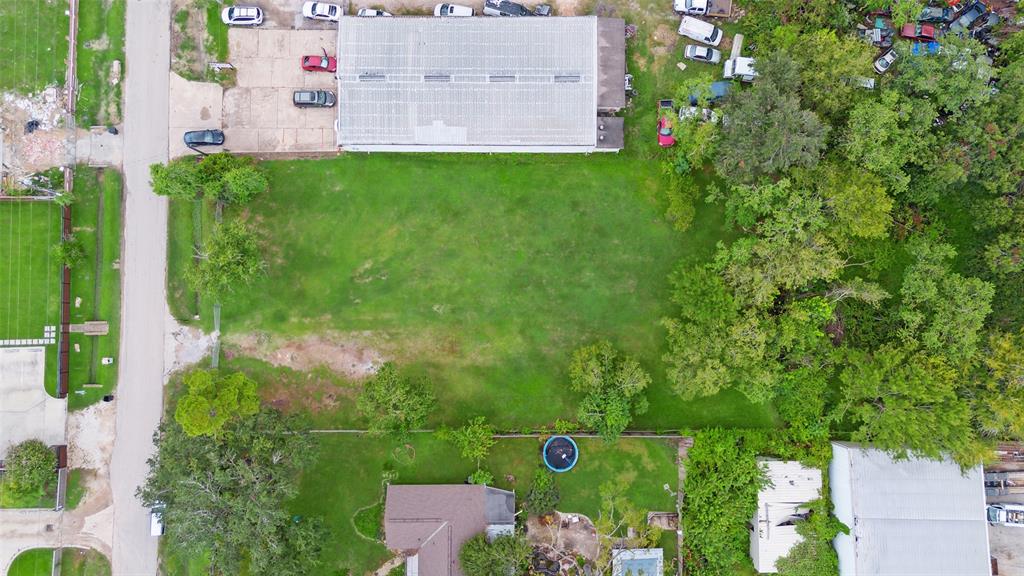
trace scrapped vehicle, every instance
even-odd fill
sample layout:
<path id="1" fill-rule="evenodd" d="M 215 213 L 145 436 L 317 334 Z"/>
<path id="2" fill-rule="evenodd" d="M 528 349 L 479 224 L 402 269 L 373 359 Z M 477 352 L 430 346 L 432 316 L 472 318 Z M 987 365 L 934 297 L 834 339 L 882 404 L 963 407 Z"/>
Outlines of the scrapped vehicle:
<path id="1" fill-rule="evenodd" d="M 723 99 L 730 91 L 733 85 L 728 81 L 722 80 L 713 82 L 710 84 L 710 94 L 707 98 L 707 104 L 712 105 Z M 696 93 L 691 93 L 688 98 L 690 106 L 698 106 L 700 101 L 701 95 Z"/>
<path id="2" fill-rule="evenodd" d="M 1020 504 L 1005 503 L 1001 504 L 992 504 L 987 507 L 987 519 L 990 524 L 1024 528 L 1024 505 Z"/>
<path id="3" fill-rule="evenodd" d="M 934 41 L 929 42 L 916 42 L 911 45 L 911 55 L 914 56 L 938 54 L 941 48 L 940 42 Z"/>
<path id="4" fill-rule="evenodd" d="M 696 118 L 704 122 L 718 123 L 719 117 L 715 111 L 708 108 L 702 108 L 695 106 L 690 106 L 688 107 L 681 107 L 678 114 L 680 121 L 684 121 Z"/>
<path id="5" fill-rule="evenodd" d="M 893 42 L 893 30 L 888 28 L 874 28 L 858 27 L 857 33 L 860 38 L 866 42 L 876 47 L 887 48 L 891 47 Z"/>
<path id="6" fill-rule="evenodd" d="M 986 5 L 979 1 L 975 1 L 966 8 L 955 22 L 950 26 L 949 31 L 956 34 L 969 30 L 988 10 Z"/>
<path id="7" fill-rule="evenodd" d="M 315 20 L 325 21 L 338 22 L 343 13 L 342 9 L 339 5 L 322 2 L 308 1 L 303 4 L 302 13 L 304 17 Z"/>
<path id="8" fill-rule="evenodd" d="M 691 60 L 708 63 L 716 64 L 721 61 L 721 52 L 712 48 L 690 44 L 684 48 L 684 57 Z"/>
<path id="9" fill-rule="evenodd" d="M 227 25 L 240 26 L 257 26 L 262 24 L 264 16 L 262 9 L 255 6 L 228 6 L 223 9 L 221 13 L 222 22 Z"/>
<path id="10" fill-rule="evenodd" d="M 306 71 L 317 72 L 336 72 L 337 68 L 337 62 L 336 58 L 327 56 L 325 51 L 324 55 L 307 55 L 302 57 L 301 62 L 302 69 Z"/>
<path id="11" fill-rule="evenodd" d="M 738 79 L 744 82 L 752 82 L 758 75 L 755 69 L 755 59 L 753 58 L 740 56 L 740 57 L 731 58 L 726 61 L 723 67 L 723 77 L 727 79 Z"/>
<path id="12" fill-rule="evenodd" d="M 185 145 L 189 147 L 219 145 L 223 145 L 225 141 L 225 137 L 223 131 L 216 129 L 209 129 L 205 130 L 198 130 L 185 132 L 183 138 Z"/>
<path id="13" fill-rule="evenodd" d="M 934 26 L 929 24 L 913 23 L 906 23 L 901 29 L 900 35 L 905 38 L 914 40 L 927 41 L 931 41 L 936 39 L 936 30 Z"/>
<path id="14" fill-rule="evenodd" d="M 888 71 L 894 61 L 898 58 L 898 54 L 894 49 L 890 49 L 874 62 L 874 69 L 879 74 L 883 74 Z"/>
<path id="15" fill-rule="evenodd" d="M 336 102 L 336 98 L 333 92 L 326 90 L 298 90 L 293 93 L 293 103 L 296 107 L 305 108 L 326 108 L 333 107 Z"/>
<path id="16" fill-rule="evenodd" d="M 455 4 L 444 3 L 440 4 L 437 4 L 434 9 L 434 17 L 471 17 L 475 15 L 475 10 L 471 7 Z"/>
<path id="17" fill-rule="evenodd" d="M 939 7 L 929 6 L 924 8 L 920 15 L 918 16 L 917 21 L 921 22 L 938 23 L 944 23 L 952 20 L 954 13 L 953 9 L 946 7 Z"/>
<path id="18" fill-rule="evenodd" d="M 703 15 L 707 13 L 709 5 L 709 0 L 674 0 L 673 5 L 674 11 L 678 13 L 692 15 Z"/>
<path id="19" fill-rule="evenodd" d="M 722 39 L 723 35 L 722 30 L 714 25 L 699 19 L 688 16 L 683 16 L 678 30 L 678 34 L 708 45 L 714 46 L 718 46 Z"/>
<path id="20" fill-rule="evenodd" d="M 675 139 L 673 134 L 674 126 L 673 116 L 675 112 L 674 109 L 674 104 L 672 100 L 661 100 L 659 103 L 659 116 L 657 126 L 657 140 L 660 147 L 667 148 L 675 145 Z"/>
<path id="21" fill-rule="evenodd" d="M 382 10 L 371 8 L 360 8 L 357 12 L 356 16 L 363 17 L 391 17 L 392 14 Z"/>
<path id="22" fill-rule="evenodd" d="M 483 14 L 490 16 L 517 17 L 533 16 L 534 14 L 523 5 L 507 0 L 486 0 L 483 9 Z"/>

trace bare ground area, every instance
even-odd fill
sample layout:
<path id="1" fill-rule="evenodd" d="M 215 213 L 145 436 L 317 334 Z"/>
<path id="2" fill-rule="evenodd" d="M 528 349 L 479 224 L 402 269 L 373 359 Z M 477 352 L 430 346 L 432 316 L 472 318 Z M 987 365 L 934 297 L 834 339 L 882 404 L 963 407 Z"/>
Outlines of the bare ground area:
<path id="1" fill-rule="evenodd" d="M 526 533 L 530 544 L 557 558 L 582 556 L 591 561 L 596 561 L 599 551 L 597 532 L 592 522 L 588 517 L 580 514 L 570 514 L 556 511 L 553 515 L 544 517 L 530 516 L 527 521 Z"/>
<path id="2" fill-rule="evenodd" d="M 293 339 L 279 339 L 264 333 L 250 333 L 230 337 L 226 341 L 238 354 L 263 360 L 275 366 L 284 366 L 301 372 L 323 367 L 354 381 L 362 380 L 375 374 L 385 359 L 383 354 L 367 343 L 371 335 L 364 333 L 348 333 L 326 332 Z"/>
<path id="3" fill-rule="evenodd" d="M 77 538 L 107 555 L 110 555 L 113 527 L 112 495 L 109 476 L 109 467 L 115 432 L 115 403 L 100 402 L 81 410 L 69 413 L 67 425 L 69 467 L 83 470 L 82 477 L 85 488 L 83 499 L 75 509 L 65 512 L 62 519 L 63 531 L 77 534 Z"/>
<path id="4" fill-rule="evenodd" d="M 31 174 L 65 164 L 73 152 L 74 133 L 63 126 L 63 114 L 66 95 L 62 88 L 52 86 L 39 93 L 27 96 L 13 93 L 3 93 L 0 97 L 0 126 L 4 127 L 1 133 L 4 187 L 20 187 L 18 183 Z M 34 125 L 30 132 L 28 125 L 31 121 Z"/>

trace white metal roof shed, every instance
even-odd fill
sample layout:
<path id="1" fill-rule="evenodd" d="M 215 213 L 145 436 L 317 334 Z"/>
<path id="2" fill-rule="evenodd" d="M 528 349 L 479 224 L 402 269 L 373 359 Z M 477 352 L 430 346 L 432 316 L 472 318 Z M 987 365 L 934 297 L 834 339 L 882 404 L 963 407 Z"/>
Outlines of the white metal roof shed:
<path id="1" fill-rule="evenodd" d="M 598 148 L 599 20 L 595 17 L 453 18 L 408 17 L 376 18 L 343 17 L 338 24 L 338 103 L 337 144 L 352 151 L 590 152 Z"/>
<path id="2" fill-rule="evenodd" d="M 821 469 L 804 467 L 798 462 L 764 459 L 758 461 L 770 483 L 758 493 L 758 508 L 752 520 L 750 555 L 756 570 L 761 573 L 777 573 L 776 561 L 789 553 L 790 549 L 803 539 L 795 530 L 795 515 L 808 512 L 804 504 L 819 498 L 822 485 Z"/>
<path id="3" fill-rule="evenodd" d="M 985 510 L 983 471 L 981 464 L 962 473 L 959 466 L 949 459 L 939 461 L 922 459 L 895 460 L 883 451 L 851 443 L 832 442 L 833 457 L 829 468 L 831 496 L 836 517 L 850 528 L 850 535 L 841 534 L 834 540 L 841 576 L 990 576 L 991 571 Z"/>

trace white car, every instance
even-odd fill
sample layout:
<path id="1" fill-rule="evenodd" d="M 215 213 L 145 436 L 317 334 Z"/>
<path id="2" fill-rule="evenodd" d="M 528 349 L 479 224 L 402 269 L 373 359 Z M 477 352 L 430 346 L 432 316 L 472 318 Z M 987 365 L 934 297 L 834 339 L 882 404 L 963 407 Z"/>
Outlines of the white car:
<path id="1" fill-rule="evenodd" d="M 722 30 L 712 24 L 690 16 L 683 16 L 678 29 L 678 34 L 708 45 L 715 46 L 719 45 L 723 36 Z"/>
<path id="2" fill-rule="evenodd" d="M 475 12 L 473 8 L 467 6 L 445 3 L 437 4 L 434 9 L 434 17 L 469 17 L 474 16 Z"/>
<path id="3" fill-rule="evenodd" d="M 254 6 L 229 6 L 224 8 L 221 14 L 222 22 L 227 25 L 244 26 L 257 26 L 262 24 L 264 15 L 261 8 Z"/>
<path id="4" fill-rule="evenodd" d="M 716 64 L 721 61 L 721 55 L 720 51 L 716 49 L 690 44 L 684 48 L 684 57 L 691 60 L 708 63 Z"/>
<path id="5" fill-rule="evenodd" d="M 700 119 L 699 121 L 715 123 L 719 122 L 719 117 L 715 111 L 707 108 L 700 108 L 696 106 L 684 106 L 679 108 L 679 120 L 684 121 L 694 118 Z"/>
<path id="6" fill-rule="evenodd" d="M 890 49 L 874 62 L 874 69 L 878 74 L 882 74 L 886 72 L 897 58 L 898 54 L 894 49 Z"/>
<path id="7" fill-rule="evenodd" d="M 392 14 L 382 10 L 370 8 L 360 8 L 357 12 L 357 16 L 362 17 L 391 17 Z"/>
<path id="8" fill-rule="evenodd" d="M 707 13 L 709 1 L 707 0 L 673 0 L 673 7 L 675 12 L 683 14 L 696 15 L 703 15 Z"/>
<path id="9" fill-rule="evenodd" d="M 343 12 L 341 7 L 337 5 L 323 2 L 308 1 L 304 3 L 302 11 L 304 17 L 316 20 L 338 22 Z"/>
<path id="10" fill-rule="evenodd" d="M 151 536 L 162 536 L 165 532 L 165 528 L 162 521 L 162 516 L 164 509 L 163 503 L 157 502 L 151 510 L 150 523 Z"/>

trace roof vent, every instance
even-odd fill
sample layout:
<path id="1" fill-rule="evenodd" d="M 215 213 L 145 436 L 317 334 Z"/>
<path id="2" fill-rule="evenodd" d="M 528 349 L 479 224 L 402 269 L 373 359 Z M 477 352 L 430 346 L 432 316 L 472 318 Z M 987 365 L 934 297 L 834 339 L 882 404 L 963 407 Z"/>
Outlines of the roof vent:
<path id="1" fill-rule="evenodd" d="M 424 75 L 423 78 L 424 82 L 451 82 L 451 76 L 447 74 L 431 74 L 429 75 Z"/>
<path id="2" fill-rule="evenodd" d="M 377 73 L 363 73 L 359 75 L 359 82 L 384 82 L 386 78 L 385 74 Z"/>
<path id="3" fill-rule="evenodd" d="M 554 75 L 554 83 L 578 83 L 581 81 L 581 77 L 578 75 Z"/>
<path id="4" fill-rule="evenodd" d="M 515 82 L 517 78 L 513 75 L 489 75 L 489 82 Z"/>

